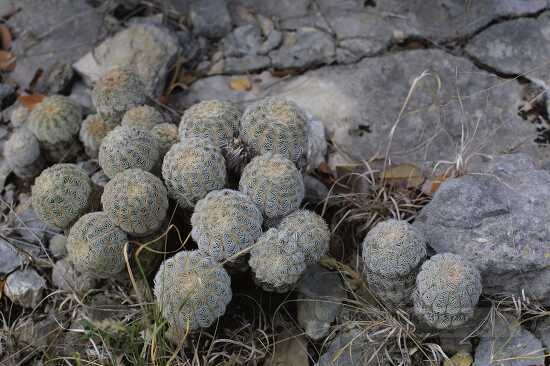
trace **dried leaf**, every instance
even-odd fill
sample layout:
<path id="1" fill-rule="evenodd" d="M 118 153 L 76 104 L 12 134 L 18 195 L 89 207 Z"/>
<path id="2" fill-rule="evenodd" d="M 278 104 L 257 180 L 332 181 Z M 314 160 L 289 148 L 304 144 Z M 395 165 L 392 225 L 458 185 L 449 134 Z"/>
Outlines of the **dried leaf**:
<path id="1" fill-rule="evenodd" d="M 12 71 L 15 69 L 16 65 L 16 57 L 10 52 L 4 50 L 0 50 L 0 70 L 3 71 Z"/>
<path id="2" fill-rule="evenodd" d="M 45 97 L 44 95 L 40 94 L 32 94 L 30 95 L 22 95 L 18 97 L 18 99 L 28 110 L 32 111 L 33 108 L 42 101 Z"/>
<path id="3" fill-rule="evenodd" d="M 0 25 L 0 33 L 1 47 L 3 50 L 7 50 L 11 49 L 12 45 L 12 36 L 10 31 L 7 26 L 3 25 Z"/>
<path id="4" fill-rule="evenodd" d="M 233 79 L 230 81 L 230 85 L 229 85 L 232 90 L 239 91 L 248 91 L 252 89 L 252 85 L 249 78 L 247 77 L 243 77 L 239 78 Z"/>
<path id="5" fill-rule="evenodd" d="M 383 179 L 387 182 L 393 185 L 401 186 L 407 188 L 419 188 L 425 180 L 425 178 L 422 173 L 420 169 L 416 166 L 411 164 L 401 164 L 396 166 L 388 167 L 383 174 Z"/>
<path id="6" fill-rule="evenodd" d="M 303 336 L 290 336 L 277 342 L 273 354 L 269 356 L 264 364 L 266 366 L 308 366 L 309 364 L 307 349 L 307 344 Z"/>

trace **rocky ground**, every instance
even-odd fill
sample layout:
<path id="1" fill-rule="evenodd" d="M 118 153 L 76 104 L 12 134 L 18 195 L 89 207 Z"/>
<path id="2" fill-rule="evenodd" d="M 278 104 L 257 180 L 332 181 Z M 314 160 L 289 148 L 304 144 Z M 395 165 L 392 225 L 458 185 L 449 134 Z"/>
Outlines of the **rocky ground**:
<path id="1" fill-rule="evenodd" d="M 294 101 L 308 113 L 316 128 L 306 183 L 308 205 L 323 213 L 334 233 L 329 256 L 308 270 L 294 291 L 283 296 L 260 293 L 244 277 L 235 288 L 237 295 L 218 327 L 193 336 L 178 347 L 157 334 L 162 327 L 151 308 L 147 281 L 122 277 L 100 282 L 79 274 L 65 259 L 64 234 L 41 223 L 30 204 L 30 182 L 12 176 L 4 158 L 0 162 L 1 209 L 0 238 L 0 364 L 153 364 L 350 365 L 429 362 L 450 364 L 447 355 L 458 365 L 543 365 L 550 348 L 550 255 L 550 104 L 547 93 L 550 82 L 550 0 L 278 0 L 107 0 L 0 0 L 2 23 L 0 61 L 1 148 L 16 127 L 11 112 L 19 106 L 30 108 L 41 95 L 66 94 L 92 113 L 90 89 L 103 73 L 119 65 L 132 64 L 138 71 L 154 104 L 177 123 L 182 112 L 196 102 L 211 99 L 229 100 L 243 107 L 263 97 L 280 95 Z M 377 221 L 394 216 L 409 220 L 427 234 L 432 252 L 455 252 L 471 260 L 482 271 L 484 294 L 479 314 L 459 331 L 437 333 L 413 326 L 405 312 L 381 309 L 363 287 L 358 249 L 365 234 Z M 97 183 L 104 178 L 97 163 L 82 153 L 76 160 Z"/>

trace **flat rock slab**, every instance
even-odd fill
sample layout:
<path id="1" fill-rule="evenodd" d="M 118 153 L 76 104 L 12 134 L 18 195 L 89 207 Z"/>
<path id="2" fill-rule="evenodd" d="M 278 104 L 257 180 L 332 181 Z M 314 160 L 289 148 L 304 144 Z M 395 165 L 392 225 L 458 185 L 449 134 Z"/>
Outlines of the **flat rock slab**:
<path id="1" fill-rule="evenodd" d="M 103 16 L 100 10 L 89 5 L 86 0 L 46 0 L 42 1 L 22 0 L 16 5 L 22 9 L 17 14 L 10 18 L 7 24 L 17 37 L 13 45 L 13 51 L 17 58 L 15 70 L 9 76 L 22 87 L 27 87 L 38 69 L 46 70 L 56 62 L 72 63 L 84 55 L 104 36 L 103 29 Z"/>
<path id="2" fill-rule="evenodd" d="M 145 84 L 149 95 L 159 96 L 163 89 L 167 72 L 176 60 L 180 50 L 177 38 L 168 29 L 151 24 L 134 24 L 109 38 L 79 60 L 73 66 L 84 78 L 89 84 L 98 80 L 106 72 L 116 67 L 123 66 L 130 66 L 135 68 Z"/>
<path id="3" fill-rule="evenodd" d="M 431 247 L 438 253 L 452 252 L 460 255 L 472 261 L 482 273 L 483 293 L 491 295 L 526 295 L 535 300 L 550 304 L 550 210 L 550 173 L 539 169 L 531 158 L 524 154 L 512 154 L 498 157 L 483 166 L 478 166 L 480 172 L 445 181 L 440 187 L 429 204 L 423 208 L 416 220 L 414 225 L 424 232 Z"/>

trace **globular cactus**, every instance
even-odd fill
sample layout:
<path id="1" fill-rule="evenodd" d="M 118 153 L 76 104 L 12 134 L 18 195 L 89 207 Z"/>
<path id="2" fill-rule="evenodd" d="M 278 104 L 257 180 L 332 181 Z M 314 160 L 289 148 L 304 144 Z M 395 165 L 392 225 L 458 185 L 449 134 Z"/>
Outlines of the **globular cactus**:
<path id="1" fill-rule="evenodd" d="M 207 138 L 211 139 L 216 146 L 223 148 L 230 146 L 234 138 L 238 135 L 240 122 L 241 113 L 238 107 L 228 102 L 216 100 L 210 100 L 201 102 L 192 106 L 186 110 L 182 117 L 179 127 L 179 133 L 181 139 L 192 137 Z"/>
<path id="2" fill-rule="evenodd" d="M 197 242 L 199 250 L 219 261 L 223 261 L 252 246 L 262 232 L 262 214 L 249 197 L 237 191 L 226 189 L 210 192 L 196 204 L 194 213 L 191 218 L 192 229 L 191 236 Z"/>
<path id="3" fill-rule="evenodd" d="M 308 123 L 304 114 L 297 105 L 292 102 L 282 98 L 274 97 L 265 99 L 248 107 L 245 111 L 242 117 L 240 135 L 242 139 L 254 155 L 269 153 L 279 154 L 287 158 L 296 163 L 305 154 L 308 144 Z"/>
<path id="4" fill-rule="evenodd" d="M 73 164 L 56 164 L 46 169 L 36 179 L 32 188 L 32 205 L 38 217 L 43 221 L 62 229 L 67 228 L 92 207 L 93 192 L 92 183 L 86 172 L 81 168 Z"/>
<path id="5" fill-rule="evenodd" d="M 150 130 L 157 125 L 166 122 L 162 114 L 154 108 L 150 106 L 143 105 L 128 110 L 124 115 L 122 119 L 121 125 L 141 129 Z"/>
<path id="6" fill-rule="evenodd" d="M 472 317 L 482 291 L 481 276 L 477 268 L 471 263 L 459 255 L 448 253 L 434 255 L 422 265 L 421 270 L 416 279 L 416 289 L 413 294 L 413 300 L 415 313 L 428 324 L 433 327 L 439 329 L 453 328 L 463 324 Z"/>
<path id="7" fill-rule="evenodd" d="M 165 156 L 162 167 L 162 174 L 170 196 L 177 201 L 180 206 L 186 208 L 193 208 L 198 201 L 206 196 L 208 192 L 224 188 L 226 181 L 226 170 L 225 161 L 219 149 L 212 144 L 210 140 L 198 138 L 187 138 L 172 146 Z"/>
<path id="8" fill-rule="evenodd" d="M 297 210 L 283 219 L 278 227 L 279 230 L 288 232 L 296 235 L 296 242 L 304 254 L 306 265 L 317 263 L 323 255 L 327 252 L 330 241 L 330 231 L 328 226 L 324 219 L 312 211 L 306 210 Z"/>
<path id="9" fill-rule="evenodd" d="M 139 169 L 129 169 L 118 174 L 110 181 L 105 186 L 101 201 L 104 210 L 114 223 L 127 233 L 137 236 L 145 236 L 154 232 L 160 228 L 166 216 L 168 207 L 168 201 L 166 189 L 161 180 L 150 173 Z"/>
<path id="10" fill-rule="evenodd" d="M 69 233 L 67 246 L 68 256 L 70 260 L 80 272 L 99 278 L 108 278 L 122 271 L 125 267 L 125 261 L 124 252 L 128 239 L 126 233 L 116 226 L 106 213 L 102 212 L 92 212 L 80 217 L 71 228 Z"/>
<path id="11" fill-rule="evenodd" d="M 285 216 L 298 209 L 304 197 L 305 190 L 302 175 L 291 161 L 277 154 L 266 154 L 255 157 L 244 169 L 240 178 L 239 187 L 240 191 L 244 193 L 250 197 L 260 209 L 265 217 L 269 219 L 279 218 Z"/>
<path id="12" fill-rule="evenodd" d="M 112 179 L 116 174 L 128 169 L 132 169 L 136 168 L 148 171 L 152 170 L 158 162 L 160 157 L 158 142 L 149 131 L 133 128 L 126 126 L 118 126 L 106 135 L 100 146 L 98 157 L 99 164 L 107 176 Z"/>
<path id="13" fill-rule="evenodd" d="M 74 140 L 79 131 L 82 118 L 82 114 L 80 106 L 70 98 L 59 95 L 54 95 L 43 99 L 39 104 L 35 106 L 28 117 L 27 126 L 41 143 L 53 145 L 63 143 L 69 143 Z"/>
<path id="14" fill-rule="evenodd" d="M 162 123 L 154 126 L 151 130 L 151 134 L 156 138 L 159 148 L 160 156 L 163 157 L 169 150 L 173 145 L 177 143 L 178 139 L 178 127 L 171 123 Z"/>
<path id="15" fill-rule="evenodd" d="M 98 114 L 93 114 L 88 116 L 82 123 L 79 133 L 79 137 L 85 149 L 86 154 L 92 158 L 97 158 L 101 143 L 106 135 L 118 125 L 115 122 Z"/>
<path id="16" fill-rule="evenodd" d="M 30 113 L 29 109 L 28 109 L 22 105 L 18 106 L 19 107 L 14 108 L 10 116 L 10 120 L 12 125 L 17 128 L 22 127 L 28 119 Z"/>
<path id="17" fill-rule="evenodd" d="M 285 292 L 289 290 L 298 280 L 306 267 L 305 258 L 303 252 L 297 243 L 296 235 L 284 230 L 280 230 L 272 228 L 262 234 L 262 235 L 252 247 L 250 253 L 249 265 L 254 273 L 256 282 L 266 291 Z"/>
<path id="18" fill-rule="evenodd" d="M 31 131 L 25 128 L 20 128 L 13 133 L 5 144 L 4 147 L 4 156 L 9 166 L 18 177 L 25 178 L 29 178 L 33 177 L 39 173 L 43 167 L 44 163 L 43 159 L 41 157 L 40 146 L 38 141 Z"/>
<path id="19" fill-rule="evenodd" d="M 154 292 L 158 306 L 170 326 L 175 328 L 176 334 L 184 335 L 189 330 L 208 327 L 219 317 L 224 314 L 227 304 L 231 301 L 232 295 L 230 277 L 221 265 L 199 251 L 182 251 L 163 262 L 154 279 Z"/>
<path id="20" fill-rule="evenodd" d="M 125 112 L 134 107 L 145 104 L 147 97 L 145 90 L 145 86 L 137 73 L 129 67 L 117 67 L 105 73 L 95 85 L 91 93 L 93 102 L 98 112 L 104 116 L 115 120 L 119 120 Z"/>
<path id="21" fill-rule="evenodd" d="M 398 305 L 409 300 L 415 285 L 415 279 L 421 265 L 427 256 L 426 241 L 422 234 L 406 221 L 392 219 L 379 223 L 369 231 L 362 244 L 362 256 L 364 264 L 364 271 L 370 289 L 384 301 L 391 304 Z"/>

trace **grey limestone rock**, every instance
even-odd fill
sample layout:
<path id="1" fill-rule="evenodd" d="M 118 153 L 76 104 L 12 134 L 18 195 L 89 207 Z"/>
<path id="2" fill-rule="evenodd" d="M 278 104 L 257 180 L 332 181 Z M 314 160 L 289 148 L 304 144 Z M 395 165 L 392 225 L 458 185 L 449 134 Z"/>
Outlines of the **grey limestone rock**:
<path id="1" fill-rule="evenodd" d="M 7 277 L 4 290 L 7 297 L 13 302 L 25 307 L 32 308 L 38 305 L 38 304 L 42 299 L 43 293 L 46 288 L 46 281 L 33 269 L 29 268 L 24 270 L 19 270 L 12 273 Z"/>

